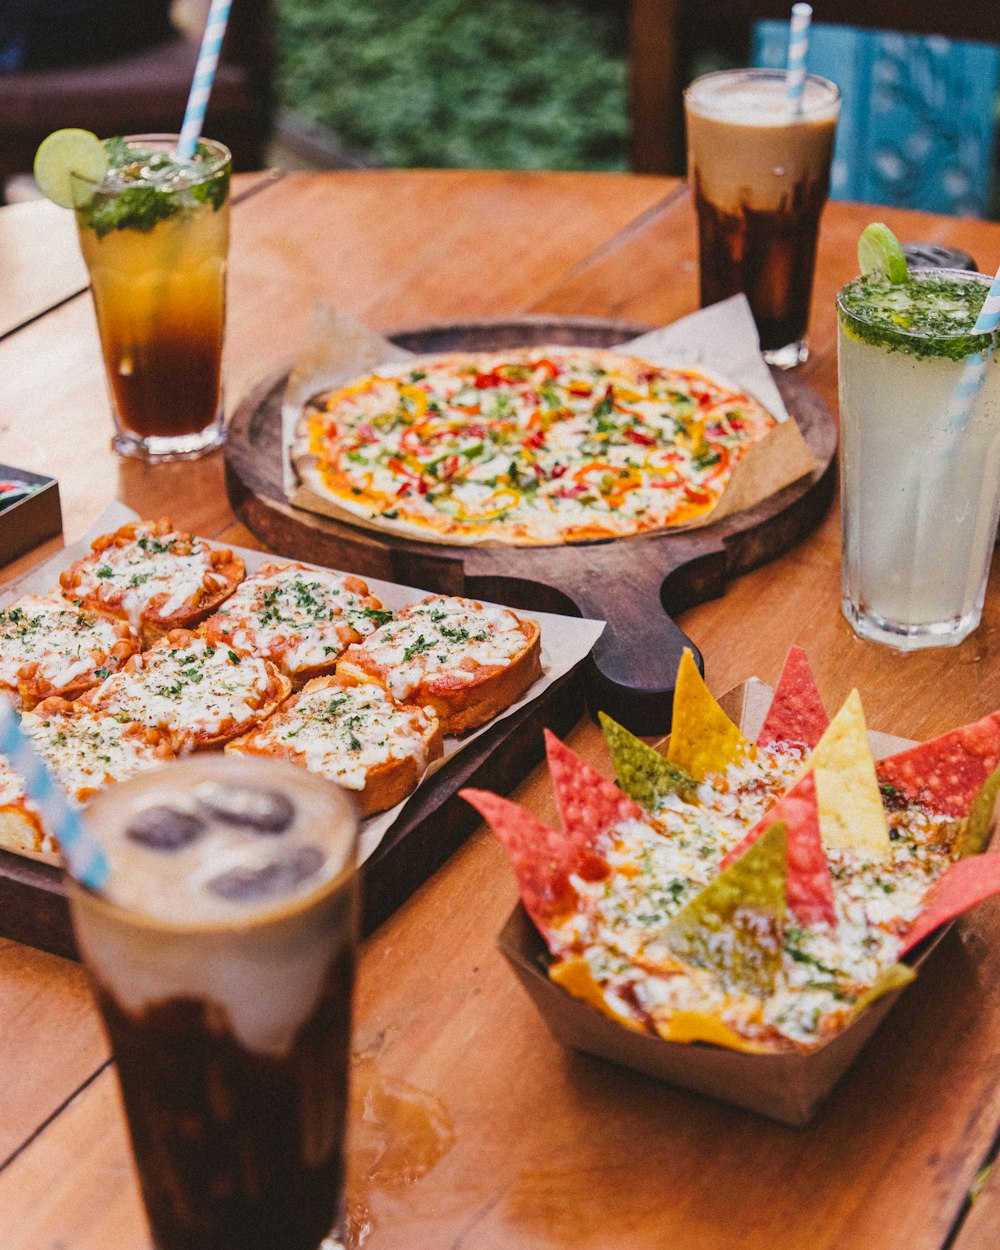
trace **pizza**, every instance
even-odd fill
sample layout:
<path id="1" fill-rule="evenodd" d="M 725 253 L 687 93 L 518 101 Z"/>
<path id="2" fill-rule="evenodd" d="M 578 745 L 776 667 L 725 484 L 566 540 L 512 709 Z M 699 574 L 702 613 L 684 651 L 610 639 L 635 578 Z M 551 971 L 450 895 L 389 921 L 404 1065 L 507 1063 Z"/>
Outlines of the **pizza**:
<path id="1" fill-rule="evenodd" d="M 312 678 L 334 672 L 338 658 L 351 643 L 359 641 L 392 617 L 360 578 L 327 570 L 311 569 L 296 563 L 268 563 L 241 583 L 234 594 L 200 627 L 200 632 L 217 644 L 223 643 L 264 656 L 289 677 L 297 688 Z"/>
<path id="2" fill-rule="evenodd" d="M 301 481 L 337 516 L 425 540 L 461 544 L 560 544 L 627 536 L 689 524 L 706 516 L 718 503 L 734 469 L 750 447 L 779 423 L 750 394 L 696 369 L 659 367 L 636 357 L 606 350 L 548 346 L 487 353 L 453 353 L 397 362 L 307 403 L 291 451 Z"/>
<path id="3" fill-rule="evenodd" d="M 258 727 L 225 747 L 228 752 L 277 756 L 314 771 L 349 791 L 356 799 L 359 813 L 364 817 L 394 806 L 414 789 L 431 761 L 441 756 L 443 747 L 441 725 L 431 708 L 398 704 L 384 688 L 370 683 L 355 684 L 335 676 L 313 678 Z"/>
<path id="4" fill-rule="evenodd" d="M 75 562 L 59 576 L 63 595 L 79 606 L 131 623 L 147 646 L 174 628 L 194 628 L 229 596 L 245 575 L 244 562 L 227 549 L 215 548 L 196 536 L 174 530 L 169 517 L 158 520 L 132 523 L 94 539 L 90 553 Z"/>
<path id="5" fill-rule="evenodd" d="M 246 732 L 277 709 L 290 692 L 291 682 L 264 658 L 216 644 L 192 631 L 177 629 L 128 662 L 124 669 L 81 697 L 84 704 L 107 715 L 147 725 L 163 733 L 177 752 L 216 748 Z"/>
<path id="6" fill-rule="evenodd" d="M 564 989 L 628 1029 L 673 1042 L 703 1042 L 751 1053 L 809 1052 L 834 1039 L 879 997 L 910 982 L 916 974 L 908 955 L 925 937 L 970 907 L 1000 892 L 1000 856 L 987 853 L 1000 786 L 1000 712 L 875 762 L 856 690 L 828 721 L 798 653 L 791 656 L 757 741 L 747 740 L 709 694 L 688 651 L 678 673 L 670 741 L 665 756 L 602 716 L 617 785 L 547 733 L 549 769 L 563 828 L 553 830 L 511 801 L 479 790 L 462 792 L 492 826 L 509 854 L 524 905 L 549 948 L 548 975 Z"/>
<path id="7" fill-rule="evenodd" d="M 54 696 L 23 715 L 20 723 L 32 744 L 73 803 L 83 804 L 102 788 L 172 759 L 174 754 L 163 735 L 147 726 L 111 717 Z M 35 806 L 26 795 L 23 782 L 5 758 L 0 755 L 0 844 L 8 848 L 54 862 L 57 856 L 56 843 Z"/>
<path id="8" fill-rule="evenodd" d="M 346 650 L 337 667 L 338 675 L 355 681 L 381 683 L 398 701 L 433 708 L 447 734 L 460 734 L 480 725 L 517 700 L 541 673 L 539 624 L 503 607 L 488 606 L 465 597 L 434 595 L 402 608 L 389 622 Z"/>
<path id="9" fill-rule="evenodd" d="M 0 688 L 16 707 L 29 709 L 48 697 L 57 696 L 72 699 L 118 670 L 141 646 L 139 637 L 127 622 L 112 619 L 74 604 L 54 593 L 46 595 L 26 595 L 0 612 Z"/>
<path id="10" fill-rule="evenodd" d="M 281 756 L 326 777 L 353 795 L 363 818 L 391 808 L 409 796 L 444 749 L 443 736 L 485 722 L 518 699 L 540 674 L 540 624 L 507 609 L 449 596 L 431 596 L 427 603 L 391 610 L 372 594 L 364 581 L 349 574 L 274 559 L 246 578 L 243 560 L 161 520 L 134 522 L 95 540 L 88 555 L 70 564 L 47 594 L 23 596 L 0 611 L 0 694 L 21 708 L 24 725 L 72 803 L 85 804 L 96 790 L 146 767 L 195 750 Z M 0 847 L 59 863 L 55 837 L 29 799 L 17 771 L 0 755 Z M 352 659 L 341 674 L 334 673 L 350 651 Z M 176 620 L 189 620 L 194 628 L 170 626 Z M 354 651 L 372 638 L 371 649 Z"/>

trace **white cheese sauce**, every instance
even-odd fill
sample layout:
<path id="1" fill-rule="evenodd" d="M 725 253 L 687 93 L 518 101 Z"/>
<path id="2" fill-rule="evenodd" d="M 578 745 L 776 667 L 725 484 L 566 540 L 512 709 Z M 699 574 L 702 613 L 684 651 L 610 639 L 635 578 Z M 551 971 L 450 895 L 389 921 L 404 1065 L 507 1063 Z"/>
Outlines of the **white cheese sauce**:
<path id="1" fill-rule="evenodd" d="M 265 722 L 254 734 L 254 747 L 293 751 L 310 771 L 316 772 L 348 789 L 362 791 L 372 770 L 391 761 L 413 757 L 419 777 L 426 768 L 428 744 L 436 719 L 432 713 L 416 707 L 398 708 L 381 688 L 368 683 L 352 687 L 330 686 L 307 691 L 297 696 L 290 706 Z"/>
<path id="2" fill-rule="evenodd" d="M 54 594 L 46 596 L 26 596 L 0 612 L 0 685 L 12 690 L 17 690 L 19 670 L 30 664 L 37 664 L 37 676 L 56 690 L 64 689 L 77 679 L 94 671 L 97 661 L 106 657 L 118 639 L 114 624 L 106 618 L 79 609 L 60 596 Z"/>
<path id="3" fill-rule="evenodd" d="M 232 721 L 239 725 L 258 719 L 260 706 L 272 687 L 266 662 L 258 657 L 238 653 L 224 644 L 217 646 L 197 636 L 182 646 L 174 646 L 165 640 L 130 661 L 129 670 L 108 678 L 93 695 L 95 705 L 106 711 L 149 726 L 166 729 L 179 741 L 189 745 L 195 739 L 217 735 L 224 722 Z"/>
<path id="4" fill-rule="evenodd" d="M 518 618 L 507 609 L 484 606 L 467 599 L 440 595 L 404 608 L 394 619 L 371 634 L 356 648 L 381 676 L 396 699 L 406 702 L 425 680 L 447 673 L 449 681 L 472 683 L 484 667 L 503 667 L 525 649 L 526 636 Z"/>
<path id="5" fill-rule="evenodd" d="M 93 557 L 89 564 L 82 569 L 80 584 L 66 594 L 70 598 L 85 597 L 124 613 L 134 628 L 138 628 L 143 612 L 155 597 L 164 596 L 156 611 L 158 618 L 166 620 L 185 607 L 195 605 L 204 587 L 206 575 L 212 572 L 211 551 L 204 541 L 176 533 L 156 535 L 151 524 L 137 526 L 135 541 L 122 546 L 111 544 Z M 173 547 L 180 540 L 193 546 L 190 554 L 178 554 Z"/>
<path id="6" fill-rule="evenodd" d="M 267 571 L 245 580 L 213 617 L 212 629 L 223 630 L 237 648 L 263 653 L 291 674 L 334 662 L 350 642 L 373 632 L 391 615 L 372 596 L 356 592 L 345 583 L 357 584 L 357 580 L 331 572 L 313 571 L 291 566 L 278 570 Z"/>
<path id="7" fill-rule="evenodd" d="M 886 860 L 873 860 L 848 850 L 827 850 L 837 926 L 805 929 L 786 914 L 779 970 L 767 999 L 729 983 L 717 970 L 679 965 L 663 935 L 669 920 L 719 875 L 719 862 L 794 782 L 803 755 L 798 749 L 763 750 L 699 786 L 693 802 L 666 795 L 649 823 L 632 820 L 616 824 L 598 842 L 611 872 L 602 880 L 571 879 L 578 898 L 577 911 L 558 926 L 552 936 L 554 954 L 582 957 L 613 1009 L 644 1022 L 667 1021 L 675 1011 L 692 1010 L 715 1016 L 748 1039 L 781 1036 L 793 1044 L 813 1046 L 845 1023 L 857 1001 L 899 959 L 902 939 L 922 909 L 930 886 L 952 860 L 945 847 L 947 819 L 916 809 L 892 813 L 890 851 Z M 727 929 L 712 936 L 713 950 L 733 936 Z M 761 948 L 775 939 L 762 929 L 757 938 Z"/>

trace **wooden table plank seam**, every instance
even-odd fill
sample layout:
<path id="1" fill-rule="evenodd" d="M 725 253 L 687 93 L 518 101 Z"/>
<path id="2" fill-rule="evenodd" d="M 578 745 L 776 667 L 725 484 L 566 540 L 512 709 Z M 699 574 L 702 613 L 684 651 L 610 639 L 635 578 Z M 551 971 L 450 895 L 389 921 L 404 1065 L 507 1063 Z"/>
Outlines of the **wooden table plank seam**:
<path id="1" fill-rule="evenodd" d="M 58 1121 L 62 1114 L 97 1081 L 104 1072 L 113 1066 L 113 1058 L 109 1056 L 93 1070 L 89 1076 L 66 1095 L 63 1099 L 7 1157 L 0 1161 L 0 1176 L 37 1140 L 54 1124 Z"/>

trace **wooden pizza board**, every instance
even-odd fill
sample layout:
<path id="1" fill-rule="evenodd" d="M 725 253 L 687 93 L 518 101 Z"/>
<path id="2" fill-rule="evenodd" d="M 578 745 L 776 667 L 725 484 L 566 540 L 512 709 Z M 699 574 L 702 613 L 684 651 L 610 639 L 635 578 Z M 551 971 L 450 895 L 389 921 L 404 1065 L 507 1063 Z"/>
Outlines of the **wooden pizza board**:
<path id="1" fill-rule="evenodd" d="M 822 519 L 832 498 L 837 433 L 833 417 L 819 396 L 796 376 L 775 371 L 776 382 L 816 461 L 815 472 L 757 505 L 701 529 L 555 547 L 462 547 L 416 541 L 379 533 L 290 506 L 284 495 L 281 441 L 281 405 L 287 373 L 264 381 L 245 398 L 231 418 L 225 453 L 227 490 L 234 511 L 270 550 L 288 557 L 442 593 L 467 595 L 512 606 L 605 620 L 608 624 L 589 661 L 586 681 L 590 710 L 603 710 L 637 734 L 660 734 L 668 732 L 674 680 L 683 647 L 690 646 L 701 667 L 700 651 L 673 622 L 670 615 L 723 593 L 730 579 L 778 556 L 806 536 Z M 549 343 L 608 347 L 636 338 L 649 327 L 589 318 L 528 317 L 516 319 L 429 326 L 390 335 L 397 344 L 418 353 L 458 350 L 490 350 Z"/>

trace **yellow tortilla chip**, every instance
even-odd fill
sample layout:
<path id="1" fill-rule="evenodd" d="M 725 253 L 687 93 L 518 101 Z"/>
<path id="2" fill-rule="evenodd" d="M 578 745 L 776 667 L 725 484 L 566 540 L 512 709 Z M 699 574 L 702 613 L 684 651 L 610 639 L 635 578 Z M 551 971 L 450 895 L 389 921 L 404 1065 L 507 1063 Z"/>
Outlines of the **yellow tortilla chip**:
<path id="1" fill-rule="evenodd" d="M 685 769 L 697 780 L 702 781 L 708 775 L 725 772 L 730 763 L 739 761 L 752 751 L 752 745 L 722 709 L 705 684 L 690 649 L 685 647 L 679 666 L 673 701 L 673 713 L 667 760 Z"/>
<path id="2" fill-rule="evenodd" d="M 553 964 L 549 969 L 550 978 L 574 996 L 594 1007 L 620 1024 L 634 1031 L 646 1032 L 642 1022 L 635 1018 L 618 1012 L 609 1004 L 605 997 L 603 988 L 594 979 L 585 961 L 579 958 L 571 958 Z"/>
<path id="3" fill-rule="evenodd" d="M 856 688 L 851 693 L 824 733 L 802 771 L 814 770 L 821 837 L 825 848 L 845 849 L 879 858 L 885 857 L 889 850 L 888 826 L 882 802 L 860 697 Z"/>
<path id="4" fill-rule="evenodd" d="M 683 1043 L 704 1042 L 747 1053 L 765 1053 L 774 1048 L 764 1043 L 752 1041 L 739 1035 L 715 1016 L 695 1011 L 677 1011 L 662 1021 L 656 1020 L 657 1033 L 666 1040 Z"/>

